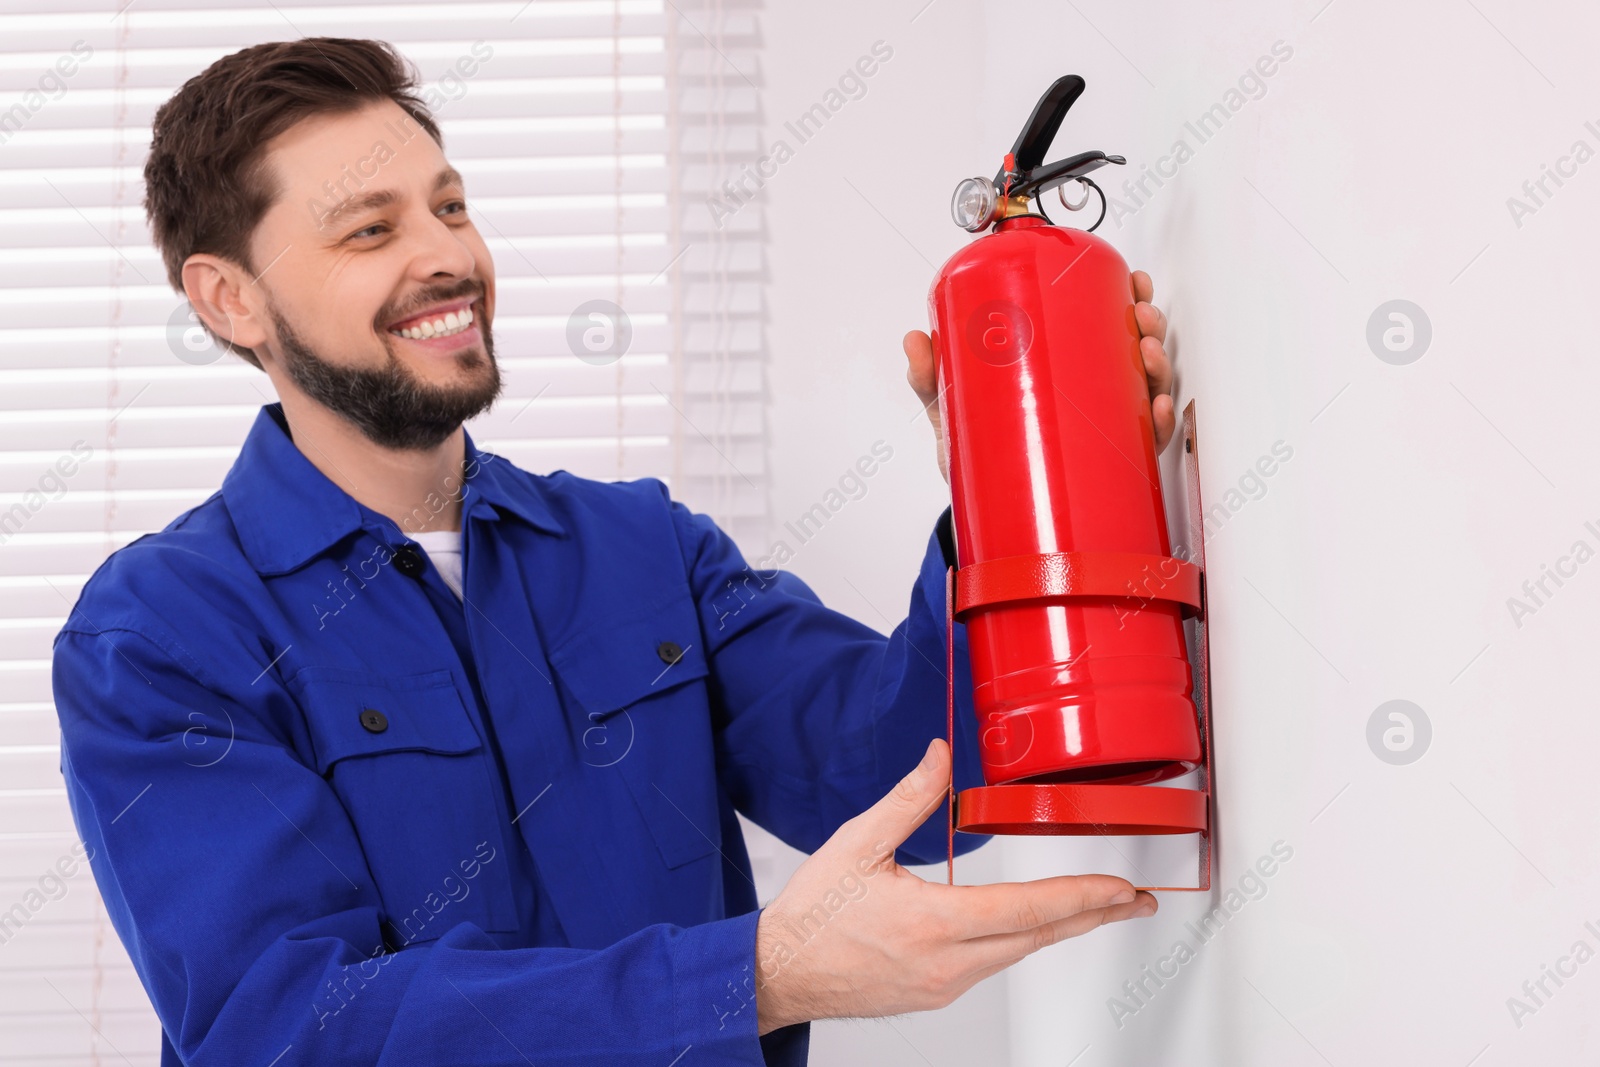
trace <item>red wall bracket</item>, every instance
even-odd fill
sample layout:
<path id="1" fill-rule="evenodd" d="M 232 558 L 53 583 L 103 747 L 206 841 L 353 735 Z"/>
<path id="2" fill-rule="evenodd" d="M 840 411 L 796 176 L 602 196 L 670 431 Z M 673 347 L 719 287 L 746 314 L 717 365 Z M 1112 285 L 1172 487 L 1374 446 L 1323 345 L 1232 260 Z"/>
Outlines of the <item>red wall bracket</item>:
<path id="1" fill-rule="evenodd" d="M 1017 835 L 1102 836 L 1198 834 L 1198 884 L 1194 886 L 1140 886 L 1151 891 L 1208 891 L 1211 886 L 1216 805 L 1213 784 L 1212 705 L 1210 687 L 1207 587 L 1204 578 L 1204 521 L 1199 474 L 1199 451 L 1194 400 L 1184 410 L 1182 430 L 1190 560 L 1123 553 L 1060 553 L 993 560 L 946 572 L 946 616 L 947 736 L 952 749 L 952 780 L 948 787 L 948 880 L 954 884 L 954 832 Z M 1017 783 L 975 787 L 955 793 L 953 779 L 954 711 L 953 624 L 972 608 L 998 602 L 1041 597 L 1120 596 L 1178 601 L 1195 622 L 1189 653 L 1204 753 L 1196 788 L 1088 783 Z M 1164 579 L 1151 585 L 1152 573 Z"/>

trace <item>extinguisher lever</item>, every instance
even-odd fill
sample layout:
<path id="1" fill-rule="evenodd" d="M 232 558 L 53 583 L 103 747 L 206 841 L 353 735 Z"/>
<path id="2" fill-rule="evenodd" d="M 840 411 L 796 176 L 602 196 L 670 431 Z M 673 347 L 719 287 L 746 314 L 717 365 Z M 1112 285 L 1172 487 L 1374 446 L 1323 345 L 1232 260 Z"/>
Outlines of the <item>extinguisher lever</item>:
<path id="1" fill-rule="evenodd" d="M 1032 196 L 1089 173 L 1107 164 L 1125 164 L 1125 158 L 1096 151 L 1085 152 L 1042 167 L 1043 161 L 1067 113 L 1086 88 L 1086 81 L 1079 75 L 1068 75 L 1057 79 L 1039 100 L 1008 156 L 1010 166 L 1002 165 L 993 182 L 1009 196 Z"/>
<path id="2" fill-rule="evenodd" d="M 1015 163 L 1014 177 L 1027 175 L 1041 164 L 1068 111 L 1085 89 L 1087 82 L 1079 75 L 1068 75 L 1057 79 L 1039 100 L 1011 150 Z M 996 185 L 1003 185 L 1006 175 L 1003 169 L 996 177 Z"/>

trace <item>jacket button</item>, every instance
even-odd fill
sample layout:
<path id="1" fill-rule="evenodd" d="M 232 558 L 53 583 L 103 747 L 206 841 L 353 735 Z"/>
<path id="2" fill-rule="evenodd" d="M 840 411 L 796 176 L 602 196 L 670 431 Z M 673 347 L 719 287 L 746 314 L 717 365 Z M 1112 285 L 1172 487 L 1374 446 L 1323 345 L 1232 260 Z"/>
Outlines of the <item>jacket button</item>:
<path id="1" fill-rule="evenodd" d="M 421 576 L 426 567 L 425 557 L 412 545 L 408 543 L 399 548 L 394 554 L 394 564 L 402 574 L 412 578 L 417 578 Z"/>
<path id="2" fill-rule="evenodd" d="M 387 718 L 380 710 L 368 708 L 362 711 L 360 715 L 360 721 L 363 727 L 370 732 L 375 734 L 384 732 L 387 728 Z"/>
<path id="3" fill-rule="evenodd" d="M 670 665 L 679 661 L 683 655 L 683 649 L 674 641 L 662 641 L 657 648 L 657 653 L 660 659 Z"/>

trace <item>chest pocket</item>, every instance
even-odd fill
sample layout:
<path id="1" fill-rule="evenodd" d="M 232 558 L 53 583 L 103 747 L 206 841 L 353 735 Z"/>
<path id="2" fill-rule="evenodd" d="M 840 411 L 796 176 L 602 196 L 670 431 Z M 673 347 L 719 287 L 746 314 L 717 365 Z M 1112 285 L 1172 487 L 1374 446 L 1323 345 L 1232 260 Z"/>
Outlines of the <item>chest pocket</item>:
<path id="1" fill-rule="evenodd" d="M 472 922 L 487 931 L 510 931 L 519 928 L 495 790 L 499 787 L 486 750 L 448 669 L 414 674 L 384 674 L 358 669 L 317 666 L 301 669 L 290 682 L 309 724 L 317 769 L 338 793 L 355 827 L 385 910 L 384 936 L 394 948 L 434 939 L 462 921 Z"/>
<path id="2" fill-rule="evenodd" d="M 601 786 L 600 775 L 616 775 L 626 783 L 637 811 L 669 870 L 715 855 L 721 844 L 709 697 L 706 682 L 709 671 L 696 615 L 689 600 L 677 597 L 633 617 L 607 620 L 565 640 L 548 654 L 578 739 L 580 771 Z"/>

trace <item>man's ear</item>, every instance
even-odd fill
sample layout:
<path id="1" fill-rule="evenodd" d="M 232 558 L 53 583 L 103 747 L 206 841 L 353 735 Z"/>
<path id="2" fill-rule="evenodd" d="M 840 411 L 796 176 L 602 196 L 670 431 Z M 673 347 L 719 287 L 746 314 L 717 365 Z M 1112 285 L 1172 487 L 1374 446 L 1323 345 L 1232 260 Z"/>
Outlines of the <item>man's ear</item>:
<path id="1" fill-rule="evenodd" d="M 245 293 L 253 284 L 243 268 L 225 259 L 209 254 L 198 253 L 188 257 L 181 270 L 186 298 L 192 307 L 216 336 L 240 348 L 258 350 L 269 336 L 259 309 L 265 305 L 254 293 Z"/>

